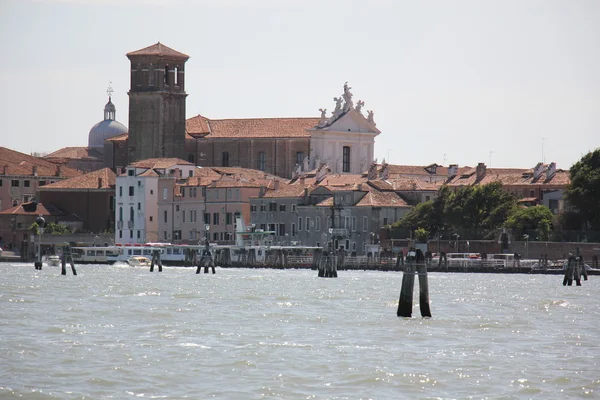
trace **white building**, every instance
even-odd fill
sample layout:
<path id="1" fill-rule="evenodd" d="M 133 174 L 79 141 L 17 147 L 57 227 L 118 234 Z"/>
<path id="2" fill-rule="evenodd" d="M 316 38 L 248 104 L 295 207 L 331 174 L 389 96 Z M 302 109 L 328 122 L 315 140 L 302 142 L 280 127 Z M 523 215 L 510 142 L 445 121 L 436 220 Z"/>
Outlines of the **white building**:
<path id="1" fill-rule="evenodd" d="M 375 124 L 373 111 L 367 111 L 367 117 L 364 116 L 362 110 L 364 102 L 359 100 L 355 106 L 350 88 L 346 82 L 344 86 L 344 92 L 340 98 L 334 98 L 336 105 L 331 117 L 326 118 L 326 109 L 321 109 L 321 119 L 318 125 L 308 131 L 311 135 L 310 144 L 310 168 L 317 169 L 323 164 L 328 165 L 332 173 L 340 173 L 359 174 L 365 172 L 374 160 L 374 145 L 375 139 L 380 133 Z"/>
<path id="2" fill-rule="evenodd" d="M 116 178 L 115 211 L 116 228 L 115 233 L 115 243 L 120 244 L 140 244 L 159 241 L 158 228 L 158 182 L 160 177 L 186 178 L 194 175 L 195 165 L 181 159 L 171 158 L 158 158 L 142 160 L 129 165 L 124 170 L 122 174 Z"/>

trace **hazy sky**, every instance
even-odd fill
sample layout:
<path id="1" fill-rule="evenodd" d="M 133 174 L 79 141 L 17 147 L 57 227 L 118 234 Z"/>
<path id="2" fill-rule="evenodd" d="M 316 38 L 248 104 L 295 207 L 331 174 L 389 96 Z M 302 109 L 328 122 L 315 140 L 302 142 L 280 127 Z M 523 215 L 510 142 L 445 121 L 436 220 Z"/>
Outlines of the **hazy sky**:
<path id="1" fill-rule="evenodd" d="M 365 109 L 375 111 L 375 120 L 382 133 L 376 140 L 376 157 L 395 164 L 426 165 L 430 163 L 472 165 L 482 161 L 493 167 L 531 167 L 541 160 L 557 162 L 559 168 L 568 168 L 588 151 L 600 146 L 600 1 L 559 0 L 439 1 L 413 0 L 329 1 L 297 0 L 0 0 L 0 121 L 0 145 L 27 153 L 33 151 L 50 152 L 66 146 L 86 146 L 89 129 L 103 118 L 107 85 L 112 81 L 117 120 L 128 126 L 129 61 L 124 54 L 159 42 L 191 56 L 186 66 L 187 118 L 200 113 L 210 118 L 282 117 L 319 116 L 318 108 L 334 109 L 333 97 L 341 95 L 344 82 L 349 81 L 355 100 L 365 100 Z"/>

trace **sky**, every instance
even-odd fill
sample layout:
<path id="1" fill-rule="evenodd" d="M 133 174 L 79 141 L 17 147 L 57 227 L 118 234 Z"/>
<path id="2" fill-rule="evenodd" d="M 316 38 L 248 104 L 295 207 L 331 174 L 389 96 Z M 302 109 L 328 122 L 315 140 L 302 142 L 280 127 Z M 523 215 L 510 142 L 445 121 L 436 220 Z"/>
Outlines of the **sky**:
<path id="1" fill-rule="evenodd" d="M 592 0 L 418 0 L 319 0 L 0 0 L 0 121 L 0 146 L 23 152 L 51 152 L 67 146 L 86 146 L 90 127 L 102 120 L 107 88 L 111 81 L 117 120 L 128 126 L 129 61 L 124 54 L 159 42 L 191 57 L 186 64 L 187 118 L 200 114 L 210 118 L 319 117 L 319 107 L 331 111 L 347 80 L 357 101 L 363 100 L 382 133 L 375 140 L 375 158 L 405 165 L 454 164 L 473 166 L 482 161 L 490 167 L 531 168 L 539 162 L 556 162 L 558 168 L 567 169 L 588 152 L 600 147 L 600 1 Z"/>

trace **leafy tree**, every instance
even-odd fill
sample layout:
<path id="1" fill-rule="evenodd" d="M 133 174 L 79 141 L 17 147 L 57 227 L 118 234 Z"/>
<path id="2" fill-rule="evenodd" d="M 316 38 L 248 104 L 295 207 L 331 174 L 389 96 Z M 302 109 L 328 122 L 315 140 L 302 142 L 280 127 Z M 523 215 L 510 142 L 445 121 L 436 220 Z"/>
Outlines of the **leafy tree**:
<path id="1" fill-rule="evenodd" d="M 416 241 L 422 243 L 426 243 L 429 235 L 429 232 L 423 228 L 419 228 L 414 231 L 414 233 Z"/>
<path id="2" fill-rule="evenodd" d="M 583 217 L 588 227 L 594 230 L 600 230 L 600 147 L 594 151 L 587 154 L 572 166 L 570 170 L 570 177 L 571 181 L 566 190 L 565 194 L 566 198 L 571 205 L 576 208 Z"/>
<path id="3" fill-rule="evenodd" d="M 516 209 L 511 213 L 506 221 L 505 226 L 513 230 L 517 238 L 519 238 L 526 234 L 529 235 L 529 240 L 548 240 L 552 229 L 552 223 L 554 216 L 550 209 L 542 205 L 532 207 L 522 208 Z"/>

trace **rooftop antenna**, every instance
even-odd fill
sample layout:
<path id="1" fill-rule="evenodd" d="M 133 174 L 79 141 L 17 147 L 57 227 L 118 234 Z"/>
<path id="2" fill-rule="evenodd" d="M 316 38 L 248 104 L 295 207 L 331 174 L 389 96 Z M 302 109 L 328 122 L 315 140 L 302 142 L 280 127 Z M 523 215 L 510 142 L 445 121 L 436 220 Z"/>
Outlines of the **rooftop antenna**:
<path id="1" fill-rule="evenodd" d="M 487 166 L 491 167 L 492 165 L 492 156 L 494 152 L 495 154 L 495 151 L 490 151 L 489 154 L 489 165 Z"/>
<path id="2" fill-rule="evenodd" d="M 542 153 L 542 163 L 545 163 L 544 145 L 546 143 L 544 143 L 547 138 L 543 137 L 542 138 L 541 145 L 543 146 L 541 147 Z"/>
<path id="3" fill-rule="evenodd" d="M 447 157 L 446 159 L 447 154 L 445 152 L 443 155 L 443 164 L 441 165 L 446 165 L 446 161 Z"/>

